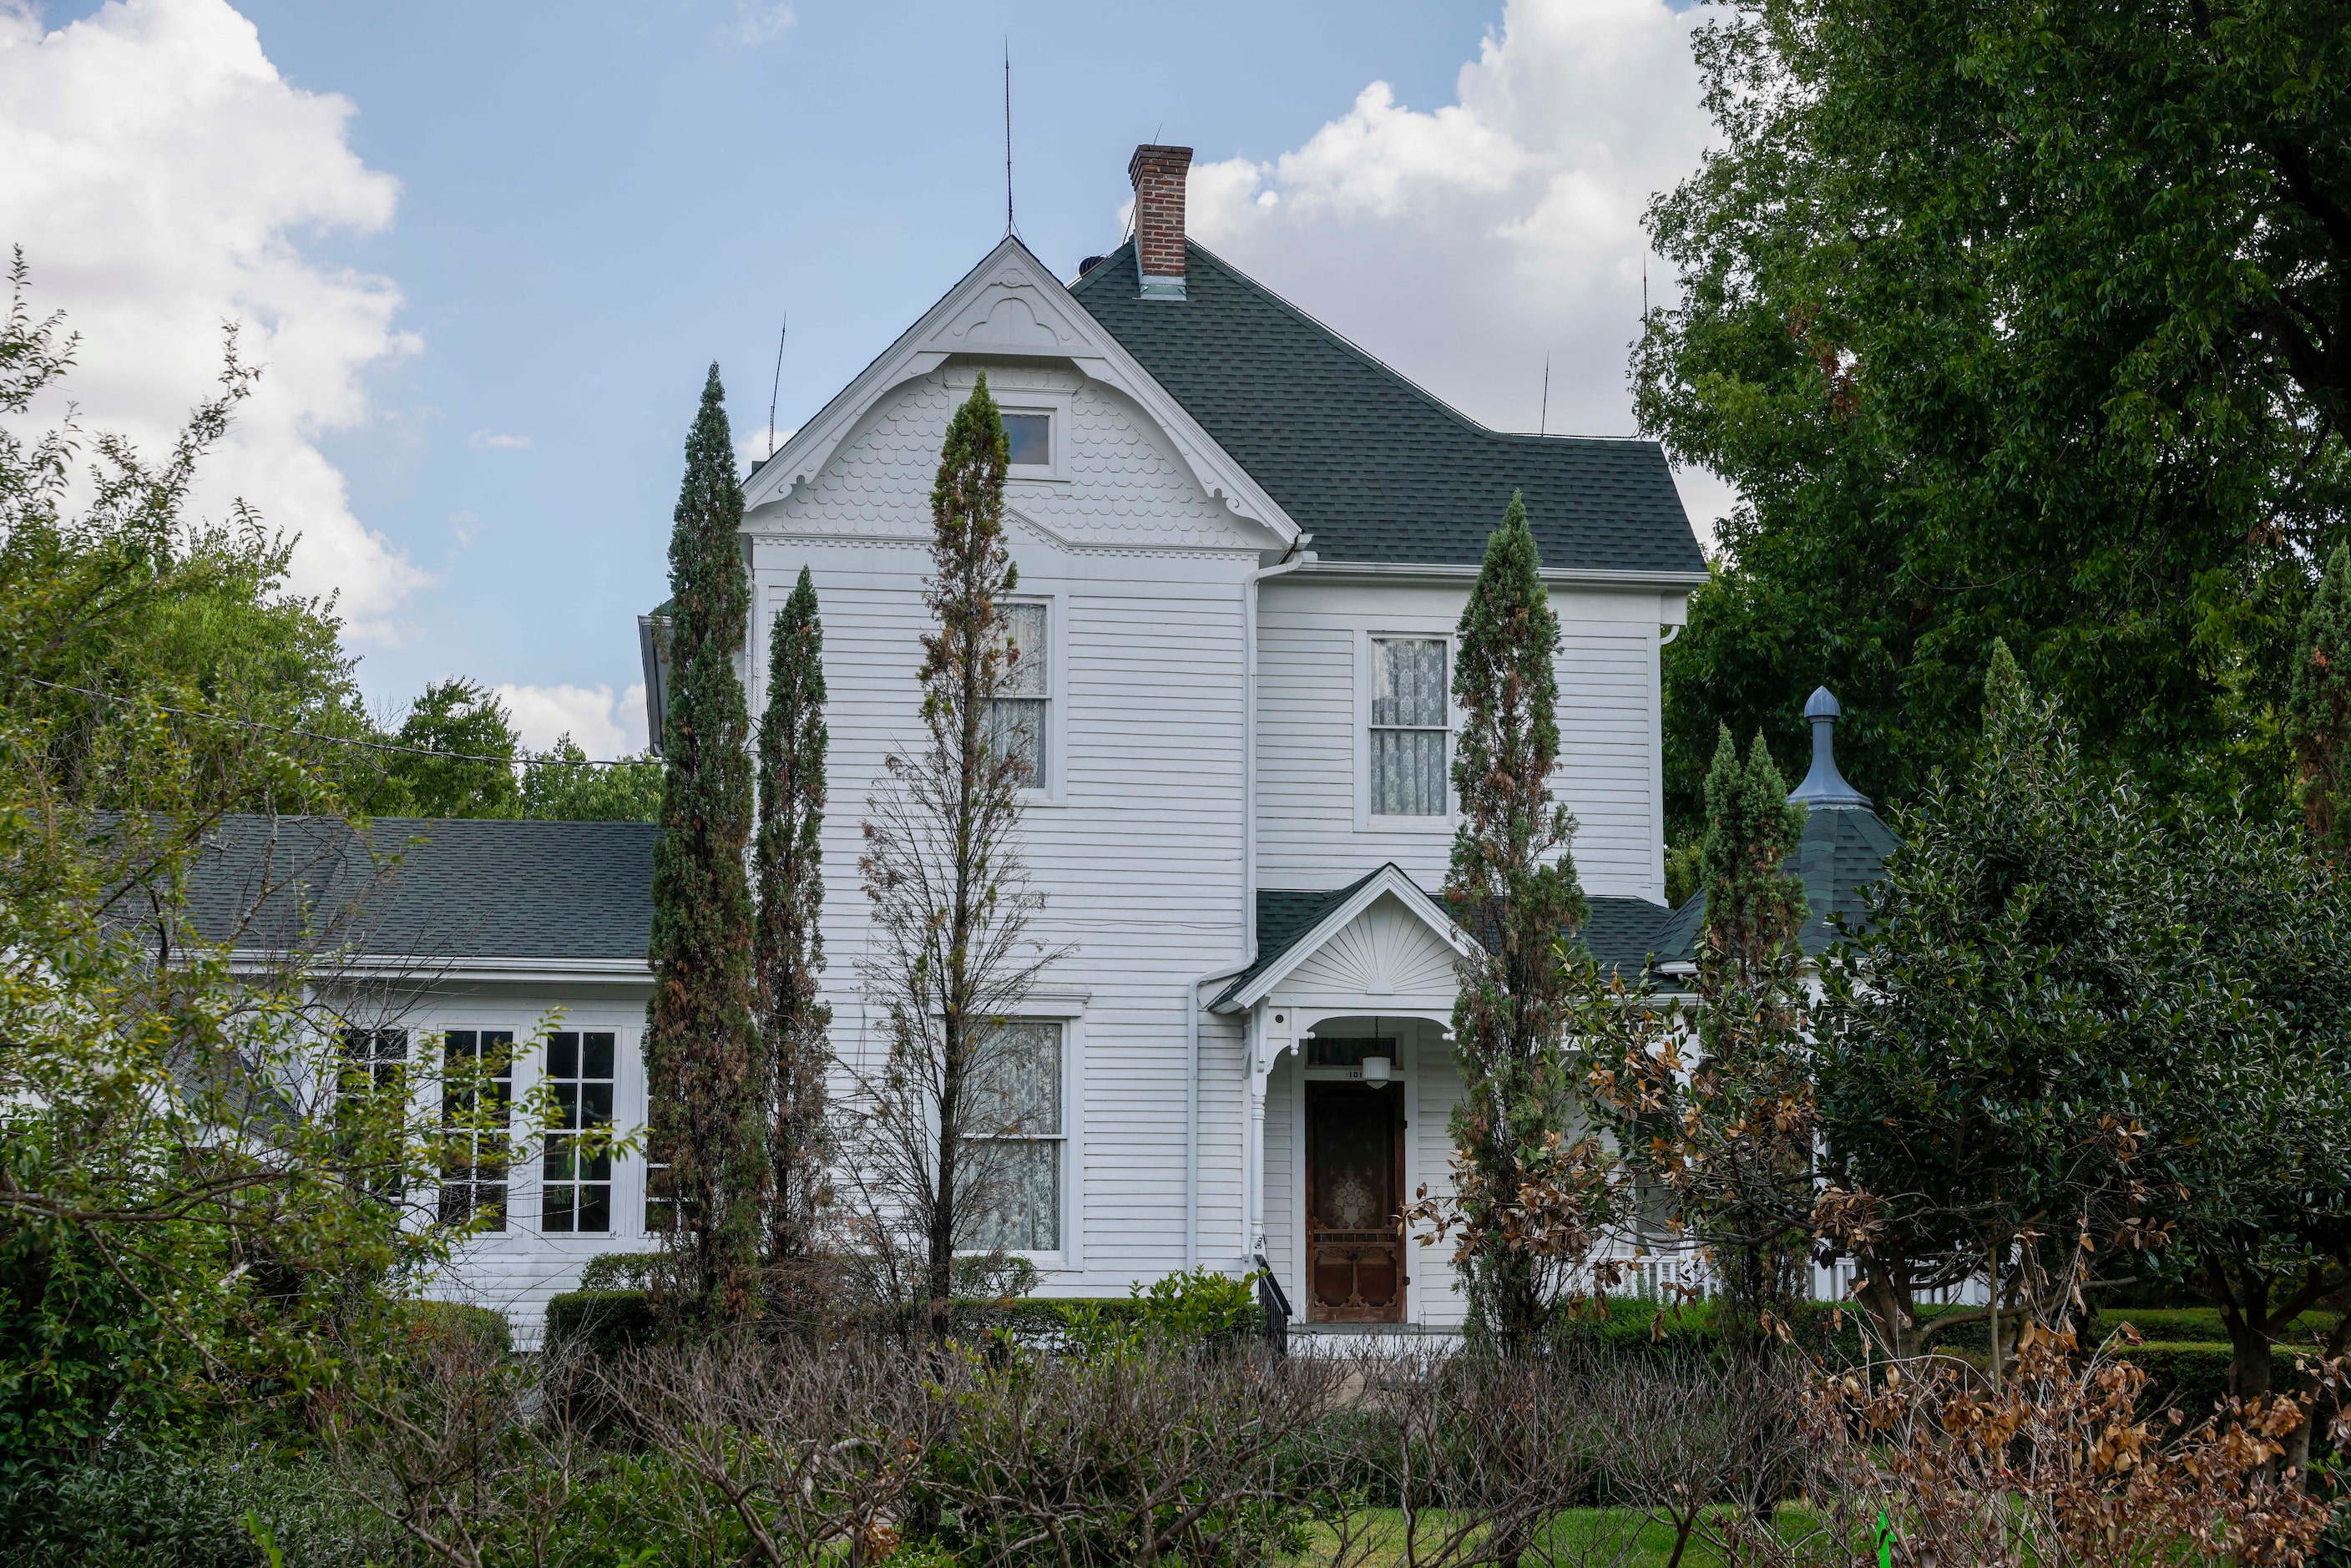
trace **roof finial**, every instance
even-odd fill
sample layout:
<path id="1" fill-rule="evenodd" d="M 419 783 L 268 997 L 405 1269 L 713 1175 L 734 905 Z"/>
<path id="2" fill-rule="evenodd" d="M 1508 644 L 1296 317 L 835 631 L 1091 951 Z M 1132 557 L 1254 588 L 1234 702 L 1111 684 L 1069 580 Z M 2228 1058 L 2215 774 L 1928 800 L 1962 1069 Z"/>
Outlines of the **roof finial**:
<path id="1" fill-rule="evenodd" d="M 1834 754 L 1834 727 L 1841 713 L 1840 705 L 1825 686 L 1820 686 L 1808 700 L 1803 712 L 1813 729 L 1813 760 L 1807 776 L 1788 799 L 1792 803 L 1802 803 L 1813 809 L 1870 808 L 1873 802 L 1843 779 Z"/>

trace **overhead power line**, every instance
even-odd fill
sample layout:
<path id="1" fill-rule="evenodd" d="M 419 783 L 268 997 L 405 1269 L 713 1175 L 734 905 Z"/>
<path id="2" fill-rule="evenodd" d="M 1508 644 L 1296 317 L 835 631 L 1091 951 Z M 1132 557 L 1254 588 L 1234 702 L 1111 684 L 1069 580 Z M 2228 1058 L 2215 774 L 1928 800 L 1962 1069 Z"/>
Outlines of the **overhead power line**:
<path id="1" fill-rule="evenodd" d="M 643 766 L 658 758 L 627 758 L 613 759 L 568 758 L 525 752 L 508 756 L 459 753 L 327 734 L 162 704 L 149 704 L 155 711 L 247 728 L 379 752 L 478 762 L 601 768 Z M 127 706 L 138 706 L 134 699 L 123 695 L 27 676 L 29 684 L 54 690 L 64 691 Z"/>

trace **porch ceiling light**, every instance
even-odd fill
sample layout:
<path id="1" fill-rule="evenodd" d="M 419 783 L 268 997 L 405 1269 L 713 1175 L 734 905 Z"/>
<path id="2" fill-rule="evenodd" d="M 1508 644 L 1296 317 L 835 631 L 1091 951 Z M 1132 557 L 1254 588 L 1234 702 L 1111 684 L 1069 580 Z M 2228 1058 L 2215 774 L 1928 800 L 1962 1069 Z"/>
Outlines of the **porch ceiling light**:
<path id="1" fill-rule="evenodd" d="M 1383 1087 L 1391 1081 L 1392 1060 L 1385 1056 L 1366 1056 L 1362 1062 L 1362 1080 L 1367 1086 Z"/>

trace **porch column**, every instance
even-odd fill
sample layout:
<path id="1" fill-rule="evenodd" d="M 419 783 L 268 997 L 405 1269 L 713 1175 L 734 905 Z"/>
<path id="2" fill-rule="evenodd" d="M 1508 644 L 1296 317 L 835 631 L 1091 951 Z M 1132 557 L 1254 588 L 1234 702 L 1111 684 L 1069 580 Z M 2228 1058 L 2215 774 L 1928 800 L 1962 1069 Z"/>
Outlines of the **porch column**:
<path id="1" fill-rule="evenodd" d="M 1248 1055 L 1249 1077 L 1244 1145 L 1246 1209 L 1243 1241 L 1245 1262 L 1264 1250 L 1265 1126 L 1267 1088 L 1270 1072 L 1283 1051 L 1296 1049 L 1296 1010 L 1284 1003 L 1262 1002 L 1249 1012 L 1243 1040 Z"/>

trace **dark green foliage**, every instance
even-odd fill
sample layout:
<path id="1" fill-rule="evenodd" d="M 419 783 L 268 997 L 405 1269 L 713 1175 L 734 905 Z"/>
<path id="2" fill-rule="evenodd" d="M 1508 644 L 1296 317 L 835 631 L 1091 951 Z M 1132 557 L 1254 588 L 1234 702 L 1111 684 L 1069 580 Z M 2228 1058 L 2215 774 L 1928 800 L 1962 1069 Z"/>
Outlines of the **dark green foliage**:
<path id="1" fill-rule="evenodd" d="M 2351 544 L 2336 547 L 2291 649 L 2286 727 L 2297 773 L 2298 800 L 2312 834 L 2322 851 L 2342 865 L 2351 866 Z"/>
<path id="2" fill-rule="evenodd" d="M 767 1064 L 766 1114 L 771 1187 L 766 1246 L 771 1263 L 810 1257 L 826 1178 L 830 1009 L 819 999 L 819 975 L 823 965 L 821 835 L 826 800 L 827 734 L 821 625 L 811 575 L 804 566 L 793 593 L 775 620 L 770 632 L 768 700 L 758 733 L 758 826 L 755 847 L 758 904 L 756 950 L 759 1019 Z"/>
<path id="3" fill-rule="evenodd" d="M 1514 495 L 1501 527 L 1494 532 L 1459 623 L 1452 692 L 1463 714 L 1452 772 L 1459 818 L 1443 896 L 1481 949 L 1462 969 L 1452 1024 L 1468 1092 L 1452 1114 L 1452 1132 L 1464 1173 L 1458 1187 L 1466 1239 L 1461 1257 L 1473 1311 L 1504 1345 L 1522 1345 L 1544 1312 L 1550 1266 L 1504 1218 L 1516 1207 L 1529 1166 L 1541 1158 L 1566 1105 L 1568 1084 L 1556 1053 L 1570 1006 L 1569 956 L 1561 940 L 1589 918 L 1571 853 L 1575 821 L 1549 791 L 1559 747 L 1554 664 L 1560 625 L 1541 580 L 1539 556 L 1521 498 Z"/>
<path id="4" fill-rule="evenodd" d="M 488 1356 L 503 1356 L 512 1352 L 511 1327 L 503 1312 L 465 1303 L 421 1301 L 403 1303 L 400 1314 L 415 1338 L 424 1342 L 445 1341 L 468 1345 Z"/>
<path id="5" fill-rule="evenodd" d="M 747 709 L 734 662 L 747 643 L 750 592 L 738 537 L 742 508 L 721 384 L 714 363 L 686 447 L 686 463 L 670 550 L 672 682 L 662 751 L 666 765 L 653 874 L 651 955 L 656 982 L 644 1038 L 652 1155 L 669 1165 L 660 1180 L 676 1219 L 669 1238 L 680 1262 L 682 1305 L 713 1322 L 742 1321 L 758 1312 L 757 1258 L 768 1177 L 760 1110 L 765 1068 L 754 1009 L 753 908 L 746 865 L 753 811 Z"/>
<path id="6" fill-rule="evenodd" d="M 1699 882 L 1708 898 L 1703 933 L 1714 959 L 1729 965 L 1742 977 L 1760 973 L 1773 950 L 1793 942 L 1807 915 L 1802 883 L 1782 868 L 1802 835 L 1806 810 L 1787 800 L 1787 788 L 1759 731 L 1743 768 L 1727 726 L 1719 731 L 1716 755 L 1706 781 L 1707 824 L 1699 859 Z"/>
<path id="7" fill-rule="evenodd" d="M 2281 821 L 2195 810 L 2159 811 L 2128 773 L 2094 768 L 2054 703 L 2036 699 L 2002 648 L 1995 647 L 1980 749 L 1963 776 L 1937 779 L 1899 825 L 1903 841 L 1873 900 L 1866 937 L 1828 958 L 1817 1070 L 1830 1176 L 1879 1205 L 1862 1259 L 1863 1295 L 1890 1344 L 1916 1342 L 1915 1293 L 1981 1273 L 1999 1257 L 2007 1321 L 2031 1312 L 2054 1322 L 2093 1255 L 2103 1278 L 2135 1270 L 2187 1285 L 2234 1312 L 2241 1375 L 2265 1378 L 2269 1336 L 2342 1287 L 2351 1116 L 2337 1068 L 2351 1018 L 2351 950 L 2341 941 L 2342 901 Z"/>
<path id="8" fill-rule="evenodd" d="M 11 297 L 0 330 L 0 699 L 60 801 L 85 808 L 180 811 L 199 793 L 203 810 L 319 811 L 368 803 L 378 789 L 381 756 L 335 742 L 371 737 L 330 600 L 303 598 L 286 589 L 293 542 L 240 505 L 220 524 L 189 517 L 184 503 L 201 461 L 224 434 L 258 373 L 241 364 L 229 333 L 216 393 L 194 408 L 167 458 L 151 460 L 120 437 L 65 427 L 33 435 L 20 420 L 68 377 L 75 344 L 57 316 L 36 319 L 27 302 L 28 273 L 20 256 L 10 269 Z M 69 489 L 85 455 L 87 484 Z"/>
<path id="9" fill-rule="evenodd" d="M 546 1333 L 550 1341 L 586 1345 L 598 1354 L 610 1355 L 632 1347 L 653 1344 L 664 1335 L 664 1317 L 651 1291 L 640 1288 L 581 1290 L 551 1296 L 546 1310 Z"/>
<path id="10" fill-rule="evenodd" d="M 1680 303 L 1651 313 L 1633 366 L 1643 429 L 1737 485 L 1744 502 L 1719 531 L 1724 559 L 1666 657 L 1669 821 L 1689 821 L 1716 724 L 1764 728 L 1787 756 L 1802 738 L 1785 695 L 1827 681 L 1857 714 L 1838 735 L 1848 766 L 1892 805 L 1920 800 L 1935 767 L 1956 768 L 1974 734 L 1991 640 L 2007 637 L 2041 687 L 2061 699 L 2095 752 L 2126 759 L 2158 798 L 2242 783 L 2274 800 L 2288 773 L 2275 726 L 2293 627 L 2314 567 L 2345 535 L 2348 359 L 2334 347 L 2350 295 L 2350 39 L 2331 0 L 2173 0 L 2121 7 L 2006 0 L 1743 0 L 1698 41 L 1721 150 L 1650 210 L 1652 243 L 1681 275 Z"/>
<path id="11" fill-rule="evenodd" d="M 524 765 L 516 815 L 523 819 L 547 821 L 658 821 L 664 769 L 659 756 L 653 753 L 613 766 L 580 766 L 588 758 L 567 733 L 549 751 L 529 756 Z"/>
<path id="12" fill-rule="evenodd" d="M 452 677 L 431 684 L 411 706 L 392 739 L 403 747 L 448 755 L 439 757 L 389 753 L 384 792 L 376 804 L 380 813 L 433 818 L 509 818 L 518 814 L 520 797 L 514 767 L 519 747 L 503 704 L 492 690 L 465 677 Z"/>
<path id="13" fill-rule="evenodd" d="M 53 1477 L 39 1493 L 0 1507 L 0 1563 L 79 1568 L 252 1568 L 262 1563 L 247 1519 L 258 1521 L 289 1568 L 365 1568 L 402 1559 L 391 1525 L 346 1493 L 331 1464 L 321 1458 L 278 1451 L 264 1445 L 148 1448 L 131 1444 Z"/>

